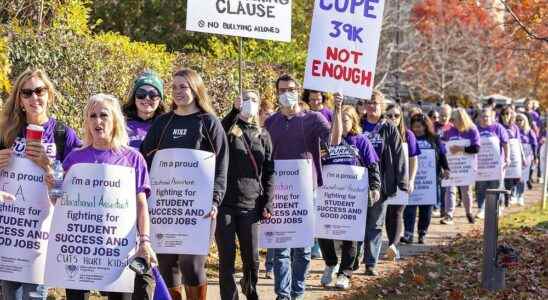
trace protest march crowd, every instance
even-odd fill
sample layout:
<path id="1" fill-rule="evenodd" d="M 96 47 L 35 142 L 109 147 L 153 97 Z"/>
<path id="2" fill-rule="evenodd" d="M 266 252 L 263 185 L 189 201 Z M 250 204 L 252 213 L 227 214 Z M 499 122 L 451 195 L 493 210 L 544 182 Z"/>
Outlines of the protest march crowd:
<path id="1" fill-rule="evenodd" d="M 3 300 L 46 298 L 48 288 L 65 288 L 67 299 L 84 299 L 88 290 L 100 290 L 111 299 L 184 299 L 207 299 L 206 259 L 213 239 L 218 246 L 220 299 L 239 299 L 234 275 L 237 247 L 243 263 L 243 278 L 239 283 L 247 299 L 259 299 L 257 284 L 259 273 L 259 248 L 267 248 L 266 277 L 273 276 L 276 299 L 302 299 L 306 290 L 307 273 L 312 257 L 322 257 L 326 264 L 320 283 L 340 289 L 350 289 L 350 277 L 364 263 L 366 276 L 378 276 L 376 267 L 381 255 L 393 261 L 399 258 L 398 243 L 425 243 L 433 216 L 441 217 L 441 223 L 451 226 L 459 198 L 471 224 L 484 217 L 486 189 L 503 187 L 512 193 L 500 200 L 500 211 L 512 204 L 524 205 L 524 189 L 531 186 L 533 171 L 537 170 L 544 127 L 534 100 L 527 101 L 522 110 L 488 101 L 481 109 L 473 110 L 441 104 L 428 112 L 415 105 L 389 104 L 381 91 L 374 91 L 372 97 L 351 103 L 340 93 L 331 94 L 303 89 L 294 77 L 285 74 L 276 79 L 277 107 L 262 99 L 256 90 L 244 90 L 224 118 L 217 118 L 205 85 L 198 73 L 188 68 L 175 71 L 171 88 L 173 102 L 166 103 L 163 80 L 151 69 L 138 75 L 123 104 L 111 94 L 91 95 L 82 113 L 83 137 L 48 113 L 58 93 L 43 69 L 27 69 L 17 79 L 0 117 L 0 180 L 3 188 L 0 200 L 0 275 Z M 386 253 L 381 253 L 383 226 L 389 239 Z M 414 232 L 418 216 L 418 241 Z"/>

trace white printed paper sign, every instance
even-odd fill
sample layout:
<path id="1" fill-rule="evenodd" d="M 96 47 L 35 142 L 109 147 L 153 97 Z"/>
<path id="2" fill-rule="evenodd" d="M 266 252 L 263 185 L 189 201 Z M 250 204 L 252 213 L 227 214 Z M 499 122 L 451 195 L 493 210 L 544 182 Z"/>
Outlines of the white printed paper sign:
<path id="1" fill-rule="evenodd" d="M 522 150 L 520 141 L 517 139 L 510 139 L 508 143 L 510 155 L 510 165 L 506 169 L 505 178 L 513 179 L 517 178 L 521 179 L 523 166 L 522 163 Z"/>
<path id="2" fill-rule="evenodd" d="M 313 162 L 310 160 L 301 159 L 297 160 L 275 160 L 275 182 L 272 218 L 268 220 L 262 220 L 259 229 L 259 246 L 262 248 L 296 248 L 309 247 L 313 245 L 314 226 L 313 189 Z"/>
<path id="3" fill-rule="evenodd" d="M 414 185 L 414 190 L 411 194 L 407 205 L 432 205 L 436 204 L 437 196 L 437 185 L 436 162 L 435 150 L 431 149 L 421 149 L 421 153 L 418 157 L 418 165 Z"/>
<path id="4" fill-rule="evenodd" d="M 477 156 L 477 164 L 476 181 L 485 181 L 502 180 L 502 157 L 500 147 L 500 141 L 498 137 L 491 136 L 493 137 L 480 137 L 480 147 L 479 152 Z"/>
<path id="5" fill-rule="evenodd" d="M 17 198 L 13 203 L 0 203 L 0 280 L 5 280 L 29 283 L 40 284 L 44 283 L 44 277 L 48 240 L 50 231 L 53 208 L 48 199 L 48 193 L 44 178 L 44 171 L 29 159 L 13 156 L 7 168 L 0 170 L 0 185 L 3 191 L 10 193 Z"/>
<path id="6" fill-rule="evenodd" d="M 205 255 L 209 254 L 211 218 L 203 218 L 212 210 L 213 196 L 213 189 L 215 173 L 215 154 L 206 151 L 187 149 L 164 149 L 156 152 L 151 168 L 150 174 L 152 191 L 149 201 L 149 206 L 151 222 L 151 238 L 153 247 L 157 253 Z"/>
<path id="7" fill-rule="evenodd" d="M 470 140 L 455 140 L 446 142 L 447 156 L 448 163 L 450 171 L 450 175 L 448 179 L 442 179 L 442 187 L 463 186 L 468 186 L 475 183 L 477 164 L 476 155 L 461 152 L 454 155 L 450 150 L 453 145 L 465 147 L 470 145 Z"/>
<path id="8" fill-rule="evenodd" d="M 84 290 L 97 290 L 115 292 L 133 292 L 135 272 L 127 267 L 135 251 L 136 241 L 136 208 L 135 169 L 123 166 L 104 164 L 79 163 L 72 166 L 65 177 L 63 188 L 65 196 L 56 202 L 50 239 L 48 248 L 45 280 L 47 286 Z"/>
<path id="9" fill-rule="evenodd" d="M 187 31 L 193 31 L 244 37 L 289 42 L 291 39 L 291 16 L 292 0 L 265 1 L 245 0 L 188 0 L 187 6 L 186 27 Z"/>
<path id="10" fill-rule="evenodd" d="M 363 241 L 365 233 L 365 223 L 367 211 L 368 195 L 368 173 L 365 168 L 357 166 L 332 164 L 323 167 L 322 172 L 324 180 L 324 184 L 318 191 L 318 196 L 315 206 L 315 228 L 315 237 L 325 239 L 355 241 Z"/>
<path id="11" fill-rule="evenodd" d="M 398 188 L 396 193 L 394 196 L 390 197 L 386 200 L 386 204 L 389 205 L 407 205 L 409 200 L 409 193 L 405 191 L 403 191 Z M 402 143 L 402 146 L 403 154 L 405 158 L 405 174 L 409 174 L 409 153 L 408 144 L 406 143 Z"/>
<path id="12" fill-rule="evenodd" d="M 317 0 L 315 2 L 305 75 L 304 87 L 308 89 L 330 92 L 337 91 L 349 96 L 365 99 L 370 99 L 373 89 L 376 66 L 385 0 L 371 1 L 351 1 Z"/>

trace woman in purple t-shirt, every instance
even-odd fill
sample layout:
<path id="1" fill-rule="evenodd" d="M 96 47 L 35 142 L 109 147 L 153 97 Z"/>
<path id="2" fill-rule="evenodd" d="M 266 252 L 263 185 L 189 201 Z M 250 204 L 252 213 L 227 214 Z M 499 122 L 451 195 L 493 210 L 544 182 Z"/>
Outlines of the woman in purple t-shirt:
<path id="1" fill-rule="evenodd" d="M 327 106 L 328 100 L 328 94 L 319 91 L 309 90 L 304 90 L 302 97 L 302 101 L 309 105 L 310 110 L 318 112 L 327 120 L 330 125 L 333 121 L 333 111 Z"/>
<path id="2" fill-rule="evenodd" d="M 414 189 L 414 184 L 417 168 L 418 155 L 420 155 L 420 151 L 415 136 L 412 131 L 406 129 L 402 110 L 398 105 L 389 105 L 385 116 L 394 123 L 397 128 L 403 143 L 407 146 L 408 158 L 408 165 L 409 177 L 407 194 L 411 194 Z M 387 234 L 389 241 L 389 246 L 386 253 L 387 259 L 399 259 L 399 253 L 397 246 L 401 237 L 403 229 L 403 213 L 405 206 L 403 205 L 388 205 L 385 222 Z"/>
<path id="3" fill-rule="evenodd" d="M 508 132 L 508 136 L 510 140 L 514 139 L 521 140 L 521 136 L 519 128 L 515 123 L 516 114 L 512 106 L 508 105 L 503 107 L 501 111 L 500 118 L 501 123 Z M 504 203 L 506 208 L 513 203 L 517 203 L 517 185 L 521 179 L 518 178 L 504 178 L 504 185 L 505 189 L 511 191 L 511 195 L 505 194 L 505 199 Z M 524 162 L 523 151 L 522 153 L 522 163 Z"/>
<path id="4" fill-rule="evenodd" d="M 150 242 L 150 226 L 147 197 L 150 193 L 150 186 L 146 162 L 140 153 L 128 146 L 128 137 L 125 127 L 125 123 L 118 100 L 114 96 L 102 94 L 91 96 L 84 110 L 84 128 L 85 132 L 83 148 L 72 152 L 62 164 L 67 173 L 75 164 L 90 163 L 116 165 L 135 168 L 135 175 L 137 219 L 136 220 L 139 233 L 139 244 L 135 256 L 144 258 L 149 265 L 158 263 Z M 132 299 L 153 299 L 155 282 L 151 272 L 141 275 L 137 274 L 135 278 L 135 287 Z M 87 291 L 66 289 L 67 300 L 83 300 Z M 120 293 L 108 293 L 109 299 L 120 298 Z"/>
<path id="5" fill-rule="evenodd" d="M 448 149 L 452 154 L 473 155 L 478 154 L 480 147 L 480 138 L 478 130 L 468 115 L 465 109 L 461 108 L 457 108 L 453 112 L 452 118 L 454 127 L 453 127 L 443 133 L 442 141 L 469 140 L 469 146 L 461 146 L 453 145 Z M 454 187 L 446 188 L 445 197 L 445 204 L 446 216 L 441 220 L 441 224 L 453 224 L 453 219 L 456 201 L 457 188 L 459 189 L 465 209 L 467 218 L 470 224 L 475 222 L 474 217 L 471 212 L 471 208 L 473 201 L 473 192 L 471 186 L 460 186 L 458 187 Z"/>
<path id="6" fill-rule="evenodd" d="M 127 130 L 129 138 L 129 145 L 138 150 L 153 122 L 157 117 L 167 112 L 168 107 L 164 99 L 163 82 L 159 76 L 153 71 L 148 70 L 138 76 L 134 83 L 128 98 L 122 109 L 126 119 Z"/>
<path id="7" fill-rule="evenodd" d="M 520 140 L 522 144 L 524 151 L 524 156 L 528 164 L 529 168 L 522 171 L 526 173 L 521 176 L 525 179 L 527 172 L 530 179 L 532 172 L 533 166 L 538 163 L 538 141 L 537 136 L 535 132 L 531 127 L 528 119 L 526 115 L 522 113 L 518 113 L 516 116 L 516 123 L 520 129 Z M 523 206 L 525 201 L 524 197 L 525 185 L 526 181 L 522 180 L 521 179 L 516 188 L 516 193 L 518 205 Z"/>

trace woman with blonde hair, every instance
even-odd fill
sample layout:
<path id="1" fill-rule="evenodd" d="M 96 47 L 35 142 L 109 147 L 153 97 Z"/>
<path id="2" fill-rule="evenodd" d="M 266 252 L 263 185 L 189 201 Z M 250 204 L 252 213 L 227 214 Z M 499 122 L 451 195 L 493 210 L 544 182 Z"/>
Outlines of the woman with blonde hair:
<path id="1" fill-rule="evenodd" d="M 13 155 L 28 158 L 44 170 L 48 174 L 52 174 L 52 164 L 54 160 L 62 161 L 72 150 L 79 147 L 81 143 L 73 129 L 49 116 L 49 108 L 54 105 L 57 94 L 54 85 L 43 70 L 29 68 L 19 75 L 14 85 L 11 93 L 4 106 L 0 116 L 0 168 L 5 168 Z M 20 292 L 23 300 L 28 299 L 32 296 L 44 299 L 47 297 L 47 289 L 42 286 L 26 283 L 7 281 L 2 281 L 3 300 L 16 299 L 16 294 Z M 43 128 L 42 140 L 26 140 L 26 129 L 30 124 Z"/>
<path id="2" fill-rule="evenodd" d="M 210 230 L 210 241 L 213 239 L 218 209 L 225 195 L 227 180 L 229 150 L 227 138 L 221 122 L 217 118 L 205 85 L 198 73 L 190 69 L 182 69 L 175 72 L 172 83 L 172 90 L 173 96 L 172 111 L 157 118 L 154 122 L 141 146 L 141 150 L 150 168 L 157 151 L 164 149 L 192 149 L 210 152 L 215 154 L 215 170 L 213 192 L 213 199 L 200 199 L 211 203 L 211 209 L 206 216 L 212 219 Z M 205 266 L 207 255 L 173 254 L 158 254 L 160 271 L 174 300 L 182 299 L 181 285 L 184 285 L 187 299 L 206 299 L 207 289 L 207 280 Z"/>
<path id="3" fill-rule="evenodd" d="M 480 139 L 479 132 L 464 108 L 456 108 L 452 113 L 453 127 L 443 132 L 442 141 L 446 142 L 451 141 L 464 140 L 468 141 L 469 146 L 461 146 L 453 145 L 448 149 L 452 154 L 471 155 L 475 155 L 479 152 L 480 144 Z M 469 186 L 460 186 L 458 187 L 450 187 L 445 190 L 445 209 L 446 215 L 440 222 L 447 225 L 453 224 L 453 219 L 456 201 L 457 188 L 459 189 L 465 209 L 467 218 L 469 223 L 474 223 L 475 219 L 471 212 L 471 208 L 473 201 L 473 189 Z"/>
<path id="4" fill-rule="evenodd" d="M 538 163 L 538 148 L 539 148 L 537 135 L 534 130 L 530 127 L 529 119 L 526 115 L 522 113 L 517 113 L 515 121 L 520 130 L 520 141 L 522 145 L 525 161 L 524 165 L 526 168 L 522 169 L 524 173 L 521 180 L 517 185 L 516 190 L 516 194 L 518 205 L 523 206 L 525 201 L 524 197 L 525 185 L 530 179 L 532 172 L 533 166 Z"/>
<path id="5" fill-rule="evenodd" d="M 378 157 L 372 145 L 366 135 L 362 134 L 362 129 L 360 123 L 360 119 L 354 107 L 345 104 L 342 108 L 342 113 L 335 114 L 334 118 L 334 122 L 342 122 L 342 144 L 330 146 L 327 154 L 322 157 L 322 166 L 333 164 L 342 165 L 359 166 L 367 168 L 368 173 L 369 191 L 378 193 L 380 189 L 380 175 L 378 165 Z M 353 241 L 342 241 L 341 250 L 341 257 L 335 287 L 339 289 L 346 289 L 350 288 L 350 281 L 353 271 L 353 267 L 357 252 L 357 243 Z M 333 274 L 339 261 L 336 250 L 334 240 L 324 239 L 318 240 L 326 266 L 321 281 L 322 286 L 326 286 L 330 285 L 333 279 Z"/>

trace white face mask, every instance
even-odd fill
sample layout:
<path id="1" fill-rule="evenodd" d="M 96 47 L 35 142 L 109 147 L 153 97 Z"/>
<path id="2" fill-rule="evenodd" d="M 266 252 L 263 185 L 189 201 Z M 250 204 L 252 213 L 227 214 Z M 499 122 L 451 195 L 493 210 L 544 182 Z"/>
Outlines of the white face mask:
<path id="1" fill-rule="evenodd" d="M 257 102 L 250 100 L 246 100 L 248 101 L 242 101 L 241 110 L 241 112 L 242 116 L 246 118 L 253 117 L 258 115 L 259 108 L 259 104 Z"/>
<path id="2" fill-rule="evenodd" d="M 298 103 L 298 94 L 294 92 L 287 92 L 280 95 L 279 96 L 279 104 L 284 107 L 291 108 L 295 107 Z"/>

